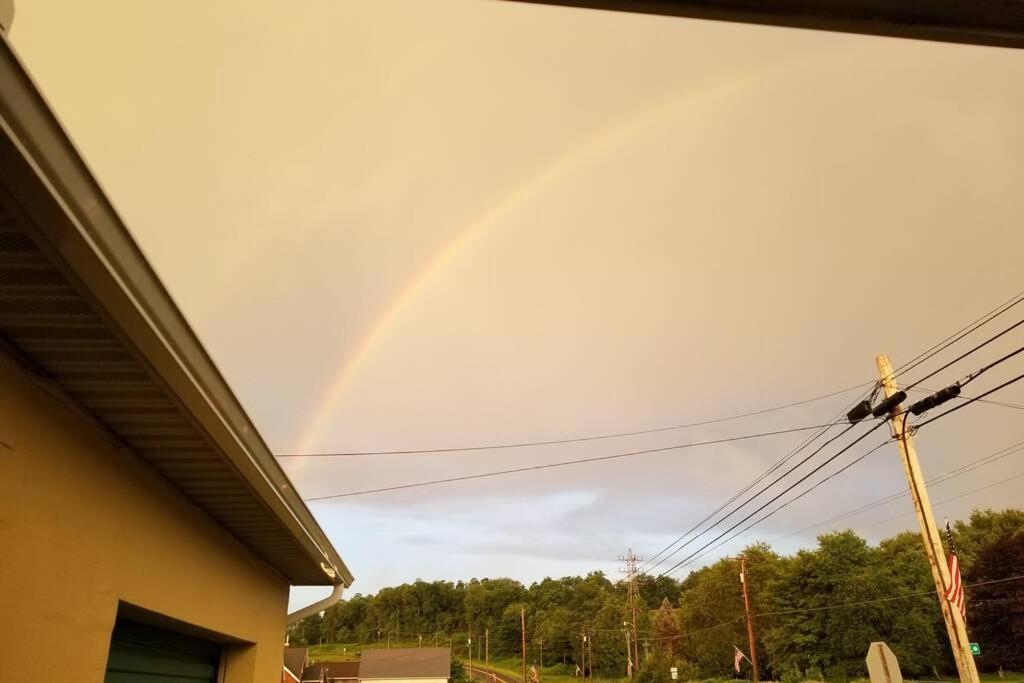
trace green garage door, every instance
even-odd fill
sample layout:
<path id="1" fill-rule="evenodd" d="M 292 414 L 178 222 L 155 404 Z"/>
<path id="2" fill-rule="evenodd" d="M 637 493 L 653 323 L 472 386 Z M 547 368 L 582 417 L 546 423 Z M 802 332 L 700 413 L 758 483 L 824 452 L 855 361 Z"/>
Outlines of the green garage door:
<path id="1" fill-rule="evenodd" d="M 155 627 L 119 619 L 113 633 L 104 683 L 215 683 L 219 664 L 220 646 L 212 642 Z"/>

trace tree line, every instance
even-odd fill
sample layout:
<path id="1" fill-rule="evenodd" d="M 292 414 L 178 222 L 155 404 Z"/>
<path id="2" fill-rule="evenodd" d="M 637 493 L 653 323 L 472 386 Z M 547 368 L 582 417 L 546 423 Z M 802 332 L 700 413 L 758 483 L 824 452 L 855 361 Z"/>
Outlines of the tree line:
<path id="1" fill-rule="evenodd" d="M 873 546 L 850 530 L 819 535 L 816 546 L 784 557 L 762 542 L 745 548 L 761 676 L 778 680 L 842 680 L 865 676 L 864 656 L 870 641 L 886 641 L 898 656 L 904 675 L 929 677 L 955 672 L 928 565 L 917 532 L 902 532 Z M 589 637 L 588 668 L 599 678 L 623 678 L 626 671 L 626 585 L 597 571 L 581 577 L 548 578 L 528 586 L 509 578 L 475 579 L 467 582 L 421 581 L 382 589 L 374 595 L 356 595 L 289 629 L 291 643 L 338 643 L 451 645 L 457 655 L 468 656 L 467 639 L 472 638 L 474 659 L 481 656 L 485 630 L 492 659 L 520 657 L 520 612 L 525 611 L 529 663 L 570 674 L 582 663 L 583 635 Z M 738 562 L 725 558 L 691 573 L 682 580 L 641 574 L 637 579 L 641 604 L 637 628 L 641 655 L 637 683 L 665 680 L 669 667 L 677 666 L 681 680 L 732 676 L 734 646 L 748 650 Z M 975 511 L 967 521 L 956 522 L 953 536 L 966 585 L 969 635 L 983 647 L 978 663 L 981 670 L 1024 670 L 1024 580 L 1005 580 L 1024 575 L 1024 510 Z"/>

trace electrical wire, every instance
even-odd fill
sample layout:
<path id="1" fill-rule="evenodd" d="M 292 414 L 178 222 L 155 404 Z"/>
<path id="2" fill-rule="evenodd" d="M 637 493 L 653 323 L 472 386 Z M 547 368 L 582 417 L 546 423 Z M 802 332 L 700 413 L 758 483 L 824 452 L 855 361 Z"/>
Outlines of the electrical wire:
<path id="1" fill-rule="evenodd" d="M 1024 477 L 1024 472 L 985 486 L 970 490 L 961 494 L 933 503 L 933 507 L 935 507 L 964 498 L 970 495 L 993 488 L 1011 481 Z M 908 516 L 915 513 L 911 512 L 898 515 L 873 522 L 865 526 L 865 528 L 870 528 L 881 524 Z"/>
<path id="2" fill-rule="evenodd" d="M 935 416 L 925 420 L 912 426 L 916 430 L 924 426 L 949 415 L 971 404 L 980 400 L 993 393 L 1024 379 L 1024 374 L 1021 374 L 997 386 L 958 405 Z"/>
<path id="3" fill-rule="evenodd" d="M 1022 441 L 971 462 L 938 475 L 926 481 L 927 486 L 938 485 L 1024 450 L 1024 441 Z M 856 515 L 901 499 L 908 495 L 907 491 L 903 490 L 873 501 L 825 520 L 775 538 L 769 542 L 773 544 L 785 539 Z"/>
<path id="4" fill-rule="evenodd" d="M 854 607 L 925 596 L 933 596 L 937 593 L 933 590 L 869 600 L 843 603 L 836 605 L 828 605 L 811 608 L 784 610 L 757 613 L 751 616 L 755 619 L 763 617 L 833 610 Z M 987 585 L 1024 580 L 1024 574 L 968 584 L 964 584 L 964 588 L 975 588 Z"/>
<path id="5" fill-rule="evenodd" d="M 649 429 L 571 438 L 445 448 L 363 451 L 308 453 L 290 453 L 276 454 L 277 458 L 316 457 L 349 457 L 443 453 L 516 448 L 575 443 L 656 433 L 708 425 L 769 413 L 834 397 L 876 383 L 864 383 L 818 396 L 744 413 L 678 425 Z M 1022 291 L 991 311 L 920 354 L 892 372 L 894 377 L 916 367 L 949 346 L 1023 301 L 1024 295 Z"/>
<path id="6" fill-rule="evenodd" d="M 1024 301 L 1024 291 L 1021 291 L 980 318 L 962 328 L 934 346 L 905 363 L 892 372 L 891 377 L 896 377 L 917 367 L 950 346 Z"/>
<path id="7" fill-rule="evenodd" d="M 1024 405 L 1007 402 L 983 399 L 978 402 L 988 405 L 992 405 L 1019 410 L 1024 410 Z M 910 387 L 906 390 L 912 390 L 920 393 L 935 394 L 938 390 L 920 386 Z M 972 399 L 972 397 L 961 393 L 954 398 L 962 400 Z"/>
<path id="8" fill-rule="evenodd" d="M 807 462 L 822 450 L 854 428 L 857 424 L 852 424 L 838 434 L 825 442 L 795 465 L 782 474 L 769 484 L 763 487 L 759 491 L 736 507 L 714 524 L 677 547 L 670 553 L 663 558 L 659 565 L 678 554 L 681 550 L 706 534 L 710 533 L 713 529 L 757 498 L 787 476 Z M 659 577 L 665 575 L 664 571 Z"/>
<path id="9" fill-rule="evenodd" d="M 851 442 L 799 479 L 714 539 L 703 546 L 686 558 L 678 562 L 659 576 L 664 576 L 673 572 L 696 555 L 731 532 L 791 490 L 840 456 L 879 428 L 887 424 L 885 421 L 879 421 L 876 425 Z M 840 436 L 848 431 L 844 430 Z"/>
<path id="10" fill-rule="evenodd" d="M 658 433 L 720 423 L 774 412 L 834 397 L 867 386 L 873 383 L 863 383 L 826 394 L 770 407 L 733 415 L 678 425 L 617 433 L 539 441 L 492 444 L 445 448 L 369 451 L 331 452 L 298 454 L 292 453 L 275 455 L 279 458 L 315 457 L 349 457 L 445 453 L 519 448 L 584 442 Z"/>
<path id="11" fill-rule="evenodd" d="M 699 521 L 653 556 L 649 558 L 638 568 L 638 572 L 647 573 L 647 569 L 652 569 L 662 564 L 667 558 L 657 560 L 661 556 L 683 540 L 745 493 L 762 481 L 809 445 L 826 433 L 830 427 L 826 427 L 809 437 L 766 470 Z M 831 419 L 832 425 L 841 424 L 835 420 L 846 411 L 842 411 Z"/>
<path id="12" fill-rule="evenodd" d="M 327 495 L 303 498 L 308 502 L 364 495 L 470 480 L 499 476 L 523 472 L 562 467 L 587 463 L 604 461 L 682 449 L 726 443 L 801 432 L 818 429 L 827 425 L 811 425 L 806 426 L 723 438 L 628 452 L 563 461 L 481 473 L 406 484 Z"/>
<path id="13" fill-rule="evenodd" d="M 638 571 L 645 572 L 662 564 L 693 540 L 688 541 L 664 558 L 659 558 L 749 490 L 762 481 L 774 471 L 827 431 L 826 429 L 809 438 L 724 502 L 653 556 L 642 564 Z M 918 355 L 892 372 L 893 377 L 913 369 L 962 338 L 1024 301 L 1024 290 L 1015 295 L 992 310 Z M 1005 334 L 1024 321 L 1004 331 L 939 369 L 945 368 Z M 868 401 L 872 403 L 881 385 L 881 381 L 875 383 Z M 702 535 L 721 522 L 724 518 L 707 529 Z M 931 373 L 916 384 L 935 374 Z"/>
<path id="14" fill-rule="evenodd" d="M 969 356 L 988 345 L 994 342 L 1018 327 L 1024 324 L 1024 319 L 1022 319 L 1001 331 L 995 335 L 985 340 L 909 385 L 905 390 L 909 390 Z M 1018 353 L 1024 349 L 1023 347 L 1014 353 L 1004 357 L 996 362 L 983 368 L 977 373 L 972 374 L 972 378 L 981 373 Z"/>
<path id="15" fill-rule="evenodd" d="M 741 536 L 817 488 L 864 460 L 890 442 L 887 438 L 841 468 L 823 478 L 793 498 L 785 502 L 777 508 L 770 511 L 758 519 L 694 558 L 679 568 L 690 565 L 717 549 Z"/>

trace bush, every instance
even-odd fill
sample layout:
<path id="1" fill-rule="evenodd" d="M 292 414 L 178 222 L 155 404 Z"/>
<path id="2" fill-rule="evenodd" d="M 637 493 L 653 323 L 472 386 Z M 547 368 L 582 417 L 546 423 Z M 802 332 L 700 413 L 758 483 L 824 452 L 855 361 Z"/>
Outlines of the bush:
<path id="1" fill-rule="evenodd" d="M 781 683 L 801 683 L 804 679 L 803 675 L 799 669 L 795 666 L 789 666 L 782 672 Z"/>

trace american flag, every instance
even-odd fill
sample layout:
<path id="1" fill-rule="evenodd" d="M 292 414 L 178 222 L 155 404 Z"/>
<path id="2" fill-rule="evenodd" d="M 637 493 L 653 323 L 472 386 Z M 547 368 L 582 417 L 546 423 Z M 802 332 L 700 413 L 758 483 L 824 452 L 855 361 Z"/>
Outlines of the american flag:
<path id="1" fill-rule="evenodd" d="M 949 545 L 948 566 L 950 580 L 950 584 L 945 593 L 945 597 L 952 605 L 958 609 L 962 617 L 966 618 L 964 593 L 959 564 L 954 545 L 951 530 L 948 519 L 947 518 L 945 526 Z"/>
<path id="2" fill-rule="evenodd" d="M 736 672 L 739 673 L 741 669 L 740 670 L 740 665 L 743 659 L 746 659 L 746 657 L 740 649 L 734 645 L 735 654 L 734 657 L 734 667 Z"/>

